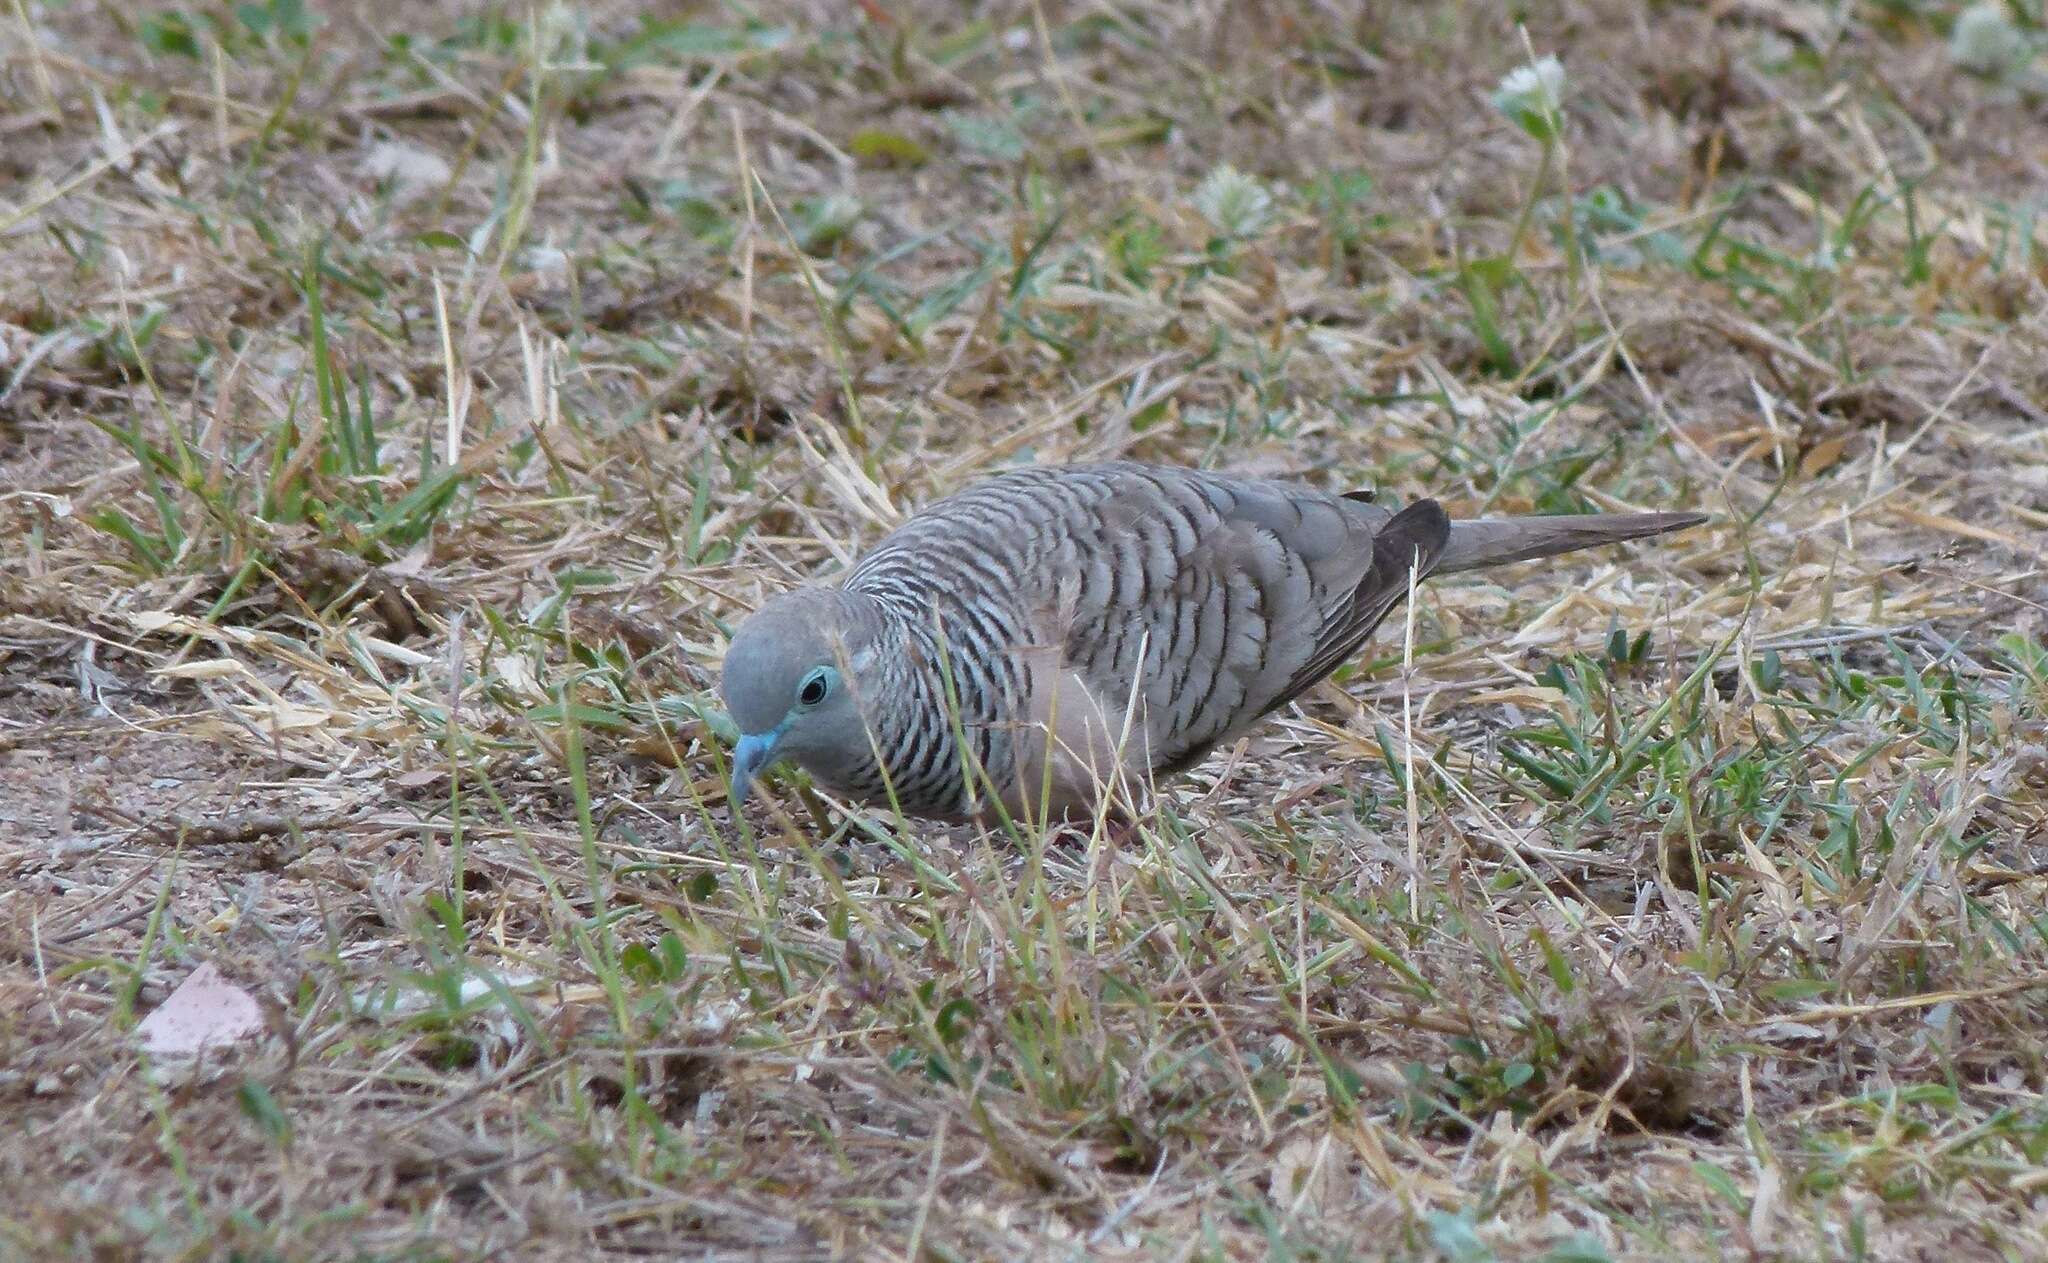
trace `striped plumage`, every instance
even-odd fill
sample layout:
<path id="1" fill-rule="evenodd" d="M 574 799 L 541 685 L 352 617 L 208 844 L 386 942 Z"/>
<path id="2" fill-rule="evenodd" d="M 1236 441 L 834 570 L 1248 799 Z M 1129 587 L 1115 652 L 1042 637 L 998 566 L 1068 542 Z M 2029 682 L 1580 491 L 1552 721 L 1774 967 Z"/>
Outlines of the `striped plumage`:
<path id="1" fill-rule="evenodd" d="M 722 688 L 742 733 L 739 786 L 766 764 L 788 756 L 839 793 L 924 816 L 966 818 L 999 798 L 1013 814 L 1094 812 L 1112 795 L 1185 769 L 1342 665 L 1407 593 L 1411 563 L 1419 577 L 1660 533 L 1704 520 L 1693 514 L 1626 514 L 1451 523 L 1433 500 L 1393 513 L 1360 496 L 1335 496 L 1298 485 L 1169 467 L 1119 463 L 1016 469 L 922 510 L 863 557 L 838 588 L 806 588 L 771 601 L 741 626 L 727 655 Z M 821 699 L 798 704 L 807 687 Z"/>

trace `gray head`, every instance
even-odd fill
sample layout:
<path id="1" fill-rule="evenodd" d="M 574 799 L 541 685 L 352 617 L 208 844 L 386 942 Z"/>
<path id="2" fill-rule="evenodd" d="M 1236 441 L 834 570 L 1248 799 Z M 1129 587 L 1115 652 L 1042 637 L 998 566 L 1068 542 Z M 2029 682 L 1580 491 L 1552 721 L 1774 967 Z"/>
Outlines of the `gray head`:
<path id="1" fill-rule="evenodd" d="M 772 599 L 743 621 L 730 642 L 722 668 L 721 691 L 727 710 L 742 735 L 734 751 L 733 804 L 742 804 L 755 777 L 785 758 L 798 764 L 829 785 L 845 783 L 850 772 L 873 759 L 873 749 L 859 704 L 864 675 L 875 662 L 879 614 L 865 598 L 836 589 L 803 588 Z"/>

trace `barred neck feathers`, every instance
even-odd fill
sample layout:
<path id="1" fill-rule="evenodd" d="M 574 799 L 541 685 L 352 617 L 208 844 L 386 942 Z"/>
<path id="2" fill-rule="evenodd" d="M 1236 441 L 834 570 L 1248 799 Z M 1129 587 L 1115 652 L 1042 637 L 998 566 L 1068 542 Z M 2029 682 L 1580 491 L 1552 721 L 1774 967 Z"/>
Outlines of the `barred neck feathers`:
<path id="1" fill-rule="evenodd" d="M 1024 708 L 1025 679 L 1017 648 L 1031 639 L 1017 585 L 995 569 L 955 555 L 938 566 L 885 564 L 861 569 L 858 590 L 884 607 L 903 648 L 885 694 L 876 698 L 871 712 L 876 732 L 888 735 L 889 772 L 904 809 L 954 818 L 976 814 L 982 801 L 1005 790 L 1014 778 L 1022 736 L 1017 721 Z"/>
<path id="2" fill-rule="evenodd" d="M 870 779 L 844 786 L 845 791 L 877 805 L 886 805 L 891 793 L 908 814 L 960 819 L 975 814 L 991 780 L 1002 786 L 1011 769 L 1010 738 L 1002 722 L 1015 689 L 1005 665 L 1012 657 L 995 637 L 1002 620 L 992 620 L 948 595 L 929 599 L 898 592 L 864 590 L 886 614 L 884 640 L 892 646 L 883 670 L 874 673 L 862 705 L 884 766 L 866 768 Z M 963 764 L 961 739 L 970 757 Z"/>

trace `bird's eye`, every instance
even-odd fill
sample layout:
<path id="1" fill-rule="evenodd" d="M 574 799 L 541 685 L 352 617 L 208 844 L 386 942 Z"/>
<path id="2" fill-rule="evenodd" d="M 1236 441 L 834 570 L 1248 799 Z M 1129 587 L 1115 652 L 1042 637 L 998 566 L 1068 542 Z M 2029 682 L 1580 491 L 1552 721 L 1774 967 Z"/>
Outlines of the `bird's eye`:
<path id="1" fill-rule="evenodd" d="M 799 688 L 798 700 L 801 705 L 808 707 L 814 707 L 822 703 L 829 694 L 831 682 L 829 670 L 819 667 L 806 677 Z"/>

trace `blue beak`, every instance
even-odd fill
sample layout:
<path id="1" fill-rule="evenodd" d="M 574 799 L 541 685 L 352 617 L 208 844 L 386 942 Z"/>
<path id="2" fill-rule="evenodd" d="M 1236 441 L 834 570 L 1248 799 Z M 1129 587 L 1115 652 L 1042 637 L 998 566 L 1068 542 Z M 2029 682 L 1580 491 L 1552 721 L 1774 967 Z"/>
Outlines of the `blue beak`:
<path id="1" fill-rule="evenodd" d="M 779 747 L 785 728 L 780 726 L 766 733 L 743 735 L 733 749 L 733 783 L 729 801 L 736 810 L 744 805 L 756 777 L 777 761 Z"/>

